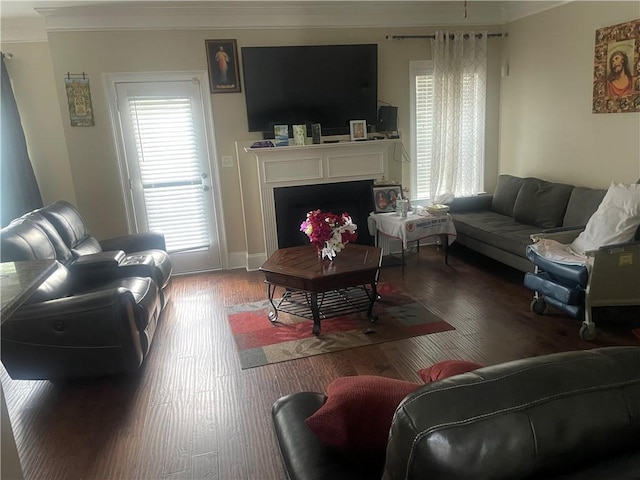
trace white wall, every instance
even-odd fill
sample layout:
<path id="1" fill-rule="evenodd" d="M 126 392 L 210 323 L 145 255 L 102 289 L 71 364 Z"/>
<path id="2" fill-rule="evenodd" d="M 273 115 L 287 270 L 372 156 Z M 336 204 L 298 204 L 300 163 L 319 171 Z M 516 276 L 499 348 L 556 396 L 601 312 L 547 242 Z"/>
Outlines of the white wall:
<path id="1" fill-rule="evenodd" d="M 499 172 L 523 176 L 536 176 L 545 179 L 592 187 L 606 188 L 611 181 L 633 182 L 640 178 L 640 113 L 592 114 L 593 65 L 595 34 L 597 29 L 640 18 L 640 1 L 628 2 L 575 2 L 508 24 L 508 38 L 504 47 L 504 62 L 509 64 L 509 76 L 502 79 L 501 91 Z"/>

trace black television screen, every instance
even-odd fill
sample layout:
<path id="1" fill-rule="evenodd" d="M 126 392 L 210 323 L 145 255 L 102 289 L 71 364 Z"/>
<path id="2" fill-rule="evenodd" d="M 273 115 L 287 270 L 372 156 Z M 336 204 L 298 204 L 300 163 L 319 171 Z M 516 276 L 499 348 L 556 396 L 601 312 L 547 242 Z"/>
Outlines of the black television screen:
<path id="1" fill-rule="evenodd" d="M 252 132 L 264 132 L 266 136 L 273 136 L 273 126 L 280 123 L 285 125 L 320 123 L 323 135 L 333 135 L 349 133 L 349 120 L 366 120 L 368 124 L 375 124 L 377 117 L 377 44 L 356 44 L 352 45 L 242 47 L 242 60 L 248 122 L 248 129 Z"/>

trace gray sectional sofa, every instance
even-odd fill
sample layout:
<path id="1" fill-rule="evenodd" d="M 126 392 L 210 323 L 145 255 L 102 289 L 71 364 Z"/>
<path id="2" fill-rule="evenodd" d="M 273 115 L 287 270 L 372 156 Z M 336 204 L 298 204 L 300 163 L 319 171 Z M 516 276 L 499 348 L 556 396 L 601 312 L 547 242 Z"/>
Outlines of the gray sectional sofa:
<path id="1" fill-rule="evenodd" d="M 584 226 L 598 207 L 606 193 L 606 189 L 593 189 L 546 181 L 533 177 L 523 178 L 505 174 L 499 176 L 494 194 L 455 198 L 450 205 L 450 213 L 456 226 L 458 243 L 519 270 L 524 272 L 533 271 L 533 265 L 527 258 L 525 252 L 526 246 L 532 243 L 530 235 L 551 229 Z"/>

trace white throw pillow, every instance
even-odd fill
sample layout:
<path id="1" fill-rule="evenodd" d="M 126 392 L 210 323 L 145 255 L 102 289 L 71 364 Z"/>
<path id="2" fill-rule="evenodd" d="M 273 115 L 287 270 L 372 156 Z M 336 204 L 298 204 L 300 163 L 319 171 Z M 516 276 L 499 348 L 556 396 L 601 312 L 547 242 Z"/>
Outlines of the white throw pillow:
<path id="1" fill-rule="evenodd" d="M 576 252 L 582 254 L 587 251 L 596 250 L 602 246 L 628 242 L 632 240 L 640 224 L 640 184 L 627 185 L 616 182 L 612 182 L 606 194 L 598 208 L 589 220 L 584 231 L 571 243 L 570 248 Z"/>

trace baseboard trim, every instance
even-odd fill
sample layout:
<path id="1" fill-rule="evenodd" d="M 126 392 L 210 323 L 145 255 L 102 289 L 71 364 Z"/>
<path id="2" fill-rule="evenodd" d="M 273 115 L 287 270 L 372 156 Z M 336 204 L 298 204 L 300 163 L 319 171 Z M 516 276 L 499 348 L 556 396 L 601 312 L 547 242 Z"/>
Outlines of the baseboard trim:
<path id="1" fill-rule="evenodd" d="M 262 252 L 263 253 L 251 254 L 246 254 L 246 267 L 248 271 L 258 270 L 267 260 L 266 253 Z"/>

